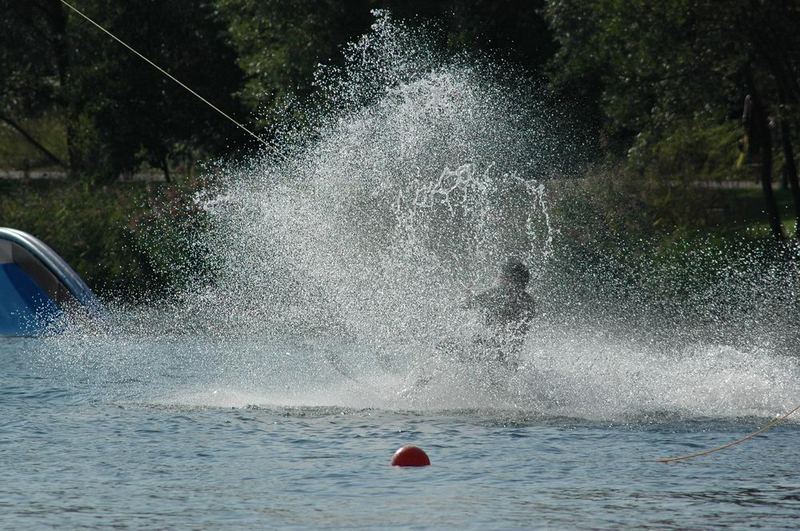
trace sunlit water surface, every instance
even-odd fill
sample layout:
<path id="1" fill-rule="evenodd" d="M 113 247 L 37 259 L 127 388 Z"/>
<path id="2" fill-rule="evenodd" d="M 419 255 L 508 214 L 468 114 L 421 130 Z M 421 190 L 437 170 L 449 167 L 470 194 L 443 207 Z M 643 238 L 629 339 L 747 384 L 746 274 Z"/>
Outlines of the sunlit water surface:
<path id="1" fill-rule="evenodd" d="M 156 528 L 379 527 L 489 528 L 552 527 L 609 528 L 651 526 L 681 528 L 728 526 L 795 527 L 800 504 L 798 429 L 794 423 L 781 426 L 746 444 L 691 463 L 666 465 L 655 462 L 657 457 L 694 451 L 740 437 L 768 420 L 763 417 L 724 416 L 713 418 L 649 411 L 620 418 L 592 419 L 552 415 L 528 402 L 527 407 L 409 410 L 388 381 L 380 395 L 366 375 L 363 387 L 335 373 L 303 376 L 307 383 L 316 380 L 316 394 L 295 387 L 290 376 L 283 387 L 263 370 L 265 385 L 249 380 L 234 366 L 206 367 L 200 375 L 179 367 L 187 358 L 199 360 L 201 348 L 145 342 L 116 357 L 149 353 L 141 362 L 128 358 L 128 368 L 118 371 L 99 363 L 94 373 L 60 364 L 60 375 L 42 366 L 51 360 L 41 340 L 4 340 L 0 345 L 0 463 L 0 526 L 10 529 L 111 526 Z M 394 449 L 410 442 L 426 449 L 433 463 L 428 468 L 402 469 L 388 465 Z M 280 352 L 265 343 L 262 356 L 271 363 L 305 354 L 300 350 Z M 255 360 L 242 360 L 251 370 Z"/>

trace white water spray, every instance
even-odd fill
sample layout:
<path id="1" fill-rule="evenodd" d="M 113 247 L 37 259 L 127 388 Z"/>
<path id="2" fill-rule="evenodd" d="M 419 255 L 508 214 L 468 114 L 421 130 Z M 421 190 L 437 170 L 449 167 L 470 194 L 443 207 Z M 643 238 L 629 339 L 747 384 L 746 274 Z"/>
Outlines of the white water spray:
<path id="1" fill-rule="evenodd" d="M 560 133 L 564 116 L 533 99 L 534 92 L 494 82 L 496 67 L 462 58 L 444 60 L 428 46 L 424 32 L 409 29 L 380 13 L 371 33 L 347 49 L 344 69 L 321 69 L 317 99 L 303 110 L 312 128 L 279 127 L 285 156 L 245 161 L 219 167 L 216 188 L 196 199 L 212 224 L 202 243 L 218 273 L 214 283 L 192 286 L 167 306 L 112 313 L 105 330 L 82 325 L 49 343 L 48 363 L 98 382 L 137 381 L 121 397 L 193 405 L 313 405 L 428 409 L 501 408 L 540 414 L 605 419 L 650 417 L 660 415 L 727 416 L 772 414 L 800 401 L 799 367 L 794 357 L 777 356 L 767 346 L 778 337 L 761 327 L 744 339 L 728 331 L 754 321 L 737 300 L 769 293 L 746 271 L 746 281 L 716 286 L 728 320 L 695 323 L 679 297 L 658 308 L 642 293 L 624 294 L 597 264 L 577 259 L 558 228 L 547 182 L 562 173 L 576 151 L 570 138 Z M 532 269 L 532 292 L 541 312 L 522 350 L 523 368 L 512 375 L 490 367 L 454 362 L 442 354 L 442 341 L 468 347 L 482 326 L 479 317 L 463 306 L 466 297 L 491 285 L 498 265 L 509 255 L 523 259 Z M 432 370 L 438 379 L 412 395 L 400 393 L 420 371 Z M 647 267 L 668 294 L 677 290 L 669 276 Z M 718 316 L 717 301 L 693 302 L 702 315 Z"/>

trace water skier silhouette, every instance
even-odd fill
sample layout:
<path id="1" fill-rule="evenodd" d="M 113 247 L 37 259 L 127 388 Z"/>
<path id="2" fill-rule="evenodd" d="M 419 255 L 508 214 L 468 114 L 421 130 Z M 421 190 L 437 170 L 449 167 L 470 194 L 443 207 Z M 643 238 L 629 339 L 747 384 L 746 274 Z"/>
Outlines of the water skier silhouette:
<path id="1" fill-rule="evenodd" d="M 449 360 L 458 364 L 483 366 L 490 369 L 490 373 L 499 368 L 501 372 L 516 371 L 520 365 L 519 353 L 535 314 L 535 305 L 533 297 L 526 291 L 530 276 L 528 268 L 518 259 L 510 258 L 501 267 L 498 275 L 492 287 L 468 298 L 465 303 L 466 308 L 478 311 L 482 318 L 483 330 L 466 343 L 452 338 L 440 342 L 436 347 L 436 356 L 438 361 Z M 416 378 L 411 386 L 401 390 L 402 396 L 427 386 L 446 366 L 439 364 L 430 365 L 426 363 L 424 368 L 425 374 Z"/>
<path id="2" fill-rule="evenodd" d="M 509 368 L 517 368 L 519 364 L 518 354 L 535 315 L 535 305 L 533 297 L 526 291 L 530 277 L 529 269 L 518 259 L 510 258 L 502 266 L 494 285 L 490 288 L 469 298 L 466 304 L 466 308 L 478 310 L 482 315 L 485 326 L 484 333 L 476 337 L 473 342 L 477 348 L 479 359 L 498 362 Z"/>

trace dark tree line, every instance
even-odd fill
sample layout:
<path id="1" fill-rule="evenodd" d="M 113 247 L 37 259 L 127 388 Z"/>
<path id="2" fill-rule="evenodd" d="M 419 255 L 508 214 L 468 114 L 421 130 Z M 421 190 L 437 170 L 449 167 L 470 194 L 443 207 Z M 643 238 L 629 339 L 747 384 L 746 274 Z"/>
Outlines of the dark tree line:
<path id="1" fill-rule="evenodd" d="M 268 130 L 270 111 L 278 109 L 287 97 L 304 98 L 309 92 L 317 64 L 339 60 L 341 46 L 367 31 L 373 20 L 371 9 L 385 8 L 416 21 L 437 20 L 447 36 L 445 44 L 504 50 L 506 57 L 540 70 L 553 53 L 553 42 L 540 11 L 543 2 L 440 0 L 347 0 L 210 0 L 195 2 L 73 0 L 75 6 L 224 110 L 249 124 L 258 119 L 262 128 Z M 248 145 L 250 140 L 170 81 L 56 0 L 0 0 L 3 15 L 0 25 L 0 120 L 38 150 L 44 163 L 62 167 L 75 177 L 108 180 L 146 164 L 162 170 L 168 179 L 170 167 L 181 160 L 225 152 Z M 36 137 L 26 124 L 46 116 L 63 126 L 65 148 L 62 154 Z"/>
<path id="2" fill-rule="evenodd" d="M 662 2 L 605 0 L 586 2 L 578 0 L 550 0 L 547 5 L 546 16 L 559 44 L 552 70 L 555 81 L 565 88 L 583 94 L 595 110 L 596 126 L 625 147 L 642 138 L 656 141 L 682 120 L 712 119 L 734 121 L 742 120 L 743 134 L 742 148 L 759 173 L 765 200 L 765 209 L 774 237 L 782 241 L 785 236 L 772 188 L 776 148 L 783 159 L 783 169 L 793 194 L 797 219 L 796 231 L 800 229 L 800 193 L 794 156 L 794 132 L 800 124 L 798 108 L 800 69 L 800 3 L 787 0 L 671 0 Z"/>
<path id="3" fill-rule="evenodd" d="M 772 179 L 780 170 L 792 190 L 800 232 L 800 194 L 794 152 L 800 117 L 800 4 L 794 0 L 427 0 L 208 0 L 194 2 L 73 0 L 78 7 L 228 113 L 268 131 L 270 111 L 279 110 L 285 98 L 307 96 L 317 64 L 340 60 L 340 47 L 368 30 L 374 8 L 385 8 L 412 24 L 434 20 L 444 46 L 472 48 L 497 55 L 547 80 L 594 132 L 602 149 L 623 159 L 664 140 L 685 122 L 733 124 L 740 128 L 745 158 L 759 174 L 765 200 L 765 210 L 776 239 L 786 239 L 772 191 Z M 65 167 L 75 178 L 113 179 L 146 163 L 166 174 L 178 162 L 248 146 L 249 139 L 169 80 L 70 11 L 57 0 L 0 0 L 0 121 L 40 152 L 44 163 Z M 45 116 L 63 125 L 65 149 L 59 151 L 39 140 L 26 125 Z"/>
<path id="4" fill-rule="evenodd" d="M 230 135 L 211 110 L 197 104 L 182 89 L 70 11 L 57 0 L 0 0 L 3 15 L 0 24 L 0 119 L 37 147 L 49 162 L 65 168 L 72 176 L 111 180 L 146 163 L 169 174 L 170 163 L 201 152 L 212 153 L 224 151 Z M 226 28 L 211 2 L 165 2 L 150 0 L 123 3 L 106 0 L 76 0 L 79 8 L 147 56 L 152 57 L 170 72 L 233 114 L 242 110 L 237 95 L 244 78 Z M 59 158 L 27 131 L 24 123 L 48 115 L 64 127 L 66 154 Z"/>

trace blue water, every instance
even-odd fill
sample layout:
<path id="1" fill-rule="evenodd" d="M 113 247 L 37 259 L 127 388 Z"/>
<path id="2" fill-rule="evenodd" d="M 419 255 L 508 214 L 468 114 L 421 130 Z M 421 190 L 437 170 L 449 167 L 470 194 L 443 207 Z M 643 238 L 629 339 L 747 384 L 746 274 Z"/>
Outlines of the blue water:
<path id="1" fill-rule="evenodd" d="M 607 419 L 554 416 L 530 407 L 403 410 L 401 399 L 394 402 L 348 388 L 348 382 L 329 393 L 303 394 L 286 372 L 259 388 L 257 378 L 241 379 L 256 369 L 239 353 L 233 365 L 247 367 L 239 374 L 226 361 L 214 370 L 189 341 L 183 352 L 174 342 L 104 345 L 84 337 L 80 346 L 65 347 L 48 339 L 0 341 L 0 527 L 7 529 L 131 527 L 136 528 L 608 528 L 655 526 L 661 528 L 755 527 L 795 529 L 800 509 L 798 425 L 786 423 L 745 444 L 693 462 L 665 466 L 654 459 L 711 447 L 742 436 L 768 421 L 763 417 L 729 415 L 713 418 L 671 411 L 647 412 Z M 388 465 L 395 448 L 414 443 L 427 450 L 433 466 L 419 469 L 401 469 Z M 120 350 L 144 360 L 140 366 Z M 316 382 L 334 378 L 320 375 Z M 284 389 L 275 381 L 291 383 Z"/>

